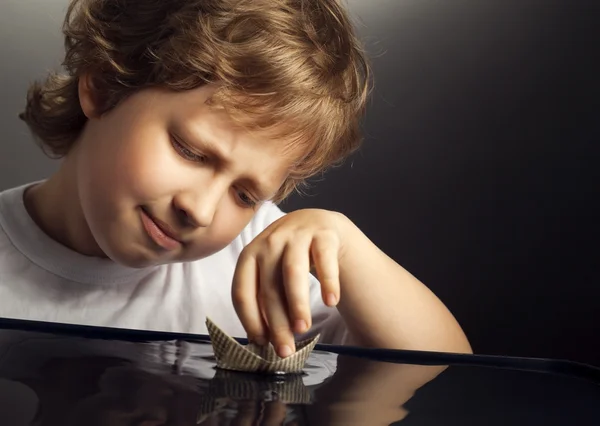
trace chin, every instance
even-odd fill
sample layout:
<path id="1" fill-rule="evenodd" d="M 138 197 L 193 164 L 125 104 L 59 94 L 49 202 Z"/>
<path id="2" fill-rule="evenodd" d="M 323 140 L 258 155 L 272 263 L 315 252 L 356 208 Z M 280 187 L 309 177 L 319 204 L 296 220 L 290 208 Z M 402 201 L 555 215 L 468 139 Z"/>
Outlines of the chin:
<path id="1" fill-rule="evenodd" d="M 132 257 L 124 258 L 123 257 L 117 258 L 111 258 L 112 260 L 121 265 L 129 268 L 138 269 L 143 269 L 149 267 L 156 266 L 162 263 L 160 262 L 152 261 L 148 259 L 136 258 L 130 258 Z"/>
<path id="2" fill-rule="evenodd" d="M 125 267 L 137 269 L 141 269 L 160 264 L 160 262 L 154 261 L 150 259 L 141 257 L 123 256 L 118 256 L 112 255 L 108 257 L 113 261 Z"/>
<path id="3" fill-rule="evenodd" d="M 141 269 L 149 267 L 156 266 L 170 262 L 168 259 L 161 258 L 157 253 L 152 251 L 145 247 L 134 246 L 133 249 L 130 245 L 130 247 L 120 249 L 116 248 L 111 248 L 104 251 L 112 261 L 126 267 L 137 269 Z"/>

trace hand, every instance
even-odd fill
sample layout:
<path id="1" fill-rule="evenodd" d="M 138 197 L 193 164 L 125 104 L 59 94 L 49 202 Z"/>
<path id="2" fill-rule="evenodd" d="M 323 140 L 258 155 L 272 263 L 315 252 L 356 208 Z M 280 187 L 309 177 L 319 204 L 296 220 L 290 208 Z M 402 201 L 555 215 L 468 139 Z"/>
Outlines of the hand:
<path id="1" fill-rule="evenodd" d="M 295 350 L 294 333 L 305 333 L 312 326 L 309 298 L 309 274 L 312 262 L 320 282 L 323 301 L 327 306 L 335 307 L 340 299 L 339 263 L 344 251 L 343 229 L 349 221 L 341 214 L 324 210 L 307 209 L 293 212 L 274 222 L 253 240 L 242 252 L 238 261 L 233 281 L 232 296 L 235 309 L 248 335 L 249 339 L 259 344 L 272 343 L 281 357 L 290 356 Z"/>
<path id="2" fill-rule="evenodd" d="M 226 412 L 221 412 L 216 416 L 209 418 L 200 420 L 197 424 L 207 426 L 229 424 L 239 426 L 250 426 L 259 424 L 265 426 L 279 426 L 284 424 L 291 426 L 298 426 L 296 422 L 291 423 L 285 422 L 287 417 L 287 405 L 279 401 L 239 400 L 235 401 L 234 410 L 230 409 Z M 232 412 L 234 417 L 231 420 Z"/>

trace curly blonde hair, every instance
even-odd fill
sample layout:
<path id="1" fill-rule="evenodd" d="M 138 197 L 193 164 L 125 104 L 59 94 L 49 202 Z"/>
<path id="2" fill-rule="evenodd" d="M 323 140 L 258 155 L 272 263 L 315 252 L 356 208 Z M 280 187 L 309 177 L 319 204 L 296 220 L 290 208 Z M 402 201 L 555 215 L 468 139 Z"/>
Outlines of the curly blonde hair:
<path id="1" fill-rule="evenodd" d="M 308 178 L 341 161 L 359 147 L 361 141 L 360 122 L 370 90 L 370 67 L 347 13 L 338 0 L 71 0 L 63 26 L 66 54 L 63 64 L 66 72 L 50 74 L 43 83 L 35 82 L 29 89 L 25 111 L 20 115 L 47 154 L 54 157 L 65 156 L 86 124 L 86 118 L 80 106 L 77 80 L 85 73 L 91 74 L 99 94 L 101 112 L 107 112 L 134 92 L 151 87 L 165 87 L 175 90 L 190 90 L 209 83 L 218 83 L 219 88 L 210 101 L 224 108 L 237 120 L 250 127 L 277 130 L 277 136 L 293 142 L 306 144 L 305 155 L 294 167 L 276 198 L 279 202 Z"/>

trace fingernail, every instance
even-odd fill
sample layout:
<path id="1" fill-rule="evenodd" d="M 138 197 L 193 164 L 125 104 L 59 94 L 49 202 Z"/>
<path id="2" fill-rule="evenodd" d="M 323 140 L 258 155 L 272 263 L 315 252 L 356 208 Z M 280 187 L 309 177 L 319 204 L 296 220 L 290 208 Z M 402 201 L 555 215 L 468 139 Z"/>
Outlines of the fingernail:
<path id="1" fill-rule="evenodd" d="M 329 293 L 327 296 L 327 302 L 328 306 L 336 306 L 337 304 L 337 298 L 334 293 Z"/>
<path id="2" fill-rule="evenodd" d="M 295 323 L 295 328 L 296 332 L 305 332 L 308 327 L 306 321 L 302 320 L 296 320 Z"/>
<path id="3" fill-rule="evenodd" d="M 285 358 L 291 355 L 292 355 L 293 352 L 290 346 L 286 345 L 283 345 L 279 347 L 279 353 L 280 357 Z"/>

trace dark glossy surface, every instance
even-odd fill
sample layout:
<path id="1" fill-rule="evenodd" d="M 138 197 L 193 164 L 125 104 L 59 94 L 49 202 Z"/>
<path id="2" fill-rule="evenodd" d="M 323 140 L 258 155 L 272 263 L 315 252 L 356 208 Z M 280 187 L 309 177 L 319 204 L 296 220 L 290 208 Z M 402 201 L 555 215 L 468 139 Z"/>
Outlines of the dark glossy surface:
<path id="1" fill-rule="evenodd" d="M 597 370 L 586 367 L 539 360 L 454 356 L 441 354 L 362 350 L 350 348 L 358 357 L 317 350 L 310 357 L 304 375 L 285 378 L 259 377 L 216 370 L 210 344 L 201 341 L 206 336 L 182 336 L 178 339 L 173 335 L 71 327 L 59 327 L 41 324 L 0 322 L 5 327 L 0 329 L 0 425 L 74 425 L 182 426 L 187 425 L 386 425 L 396 423 L 406 425 L 600 425 L 600 384 Z M 575 372 L 579 378 L 550 371 Z M 540 370 L 526 371 L 506 368 L 510 366 Z M 426 364 L 455 363 L 446 368 Z"/>

